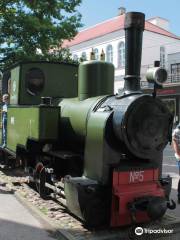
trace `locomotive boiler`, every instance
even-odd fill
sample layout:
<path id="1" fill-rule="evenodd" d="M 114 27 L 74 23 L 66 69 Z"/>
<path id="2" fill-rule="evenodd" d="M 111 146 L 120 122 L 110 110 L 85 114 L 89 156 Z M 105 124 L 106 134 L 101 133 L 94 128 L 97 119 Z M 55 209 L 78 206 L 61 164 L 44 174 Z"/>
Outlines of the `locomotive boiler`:
<path id="1" fill-rule="evenodd" d="M 11 154 L 15 154 L 17 158 L 33 178 L 41 195 L 47 194 L 47 186 L 52 190 L 62 189 L 58 192 L 65 200 L 66 207 L 76 216 L 81 219 L 89 226 L 101 226 L 108 225 L 114 227 L 160 219 L 165 213 L 168 208 L 172 208 L 165 185 L 171 184 L 166 179 L 162 180 L 162 156 L 164 148 L 171 139 L 173 117 L 165 105 L 153 95 L 143 94 L 140 88 L 140 76 L 142 41 L 144 26 L 144 14 L 135 12 L 125 14 L 125 82 L 123 91 L 113 95 L 114 75 L 114 65 L 103 61 L 86 61 L 80 64 L 78 70 L 76 65 L 60 64 L 43 62 L 23 63 L 11 69 L 11 83 L 10 104 L 8 112 L 8 126 L 6 151 Z M 158 82 L 164 77 L 164 70 L 159 68 Z"/>

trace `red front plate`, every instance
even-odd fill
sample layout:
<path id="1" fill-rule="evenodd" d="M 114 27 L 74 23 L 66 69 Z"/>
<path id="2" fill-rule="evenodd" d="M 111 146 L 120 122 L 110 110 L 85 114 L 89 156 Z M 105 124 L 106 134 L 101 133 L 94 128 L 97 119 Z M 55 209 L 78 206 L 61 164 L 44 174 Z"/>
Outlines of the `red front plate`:
<path id="1" fill-rule="evenodd" d="M 158 181 L 158 169 L 147 169 L 149 170 L 137 171 L 123 172 L 113 171 L 113 187 L 112 198 L 111 221 L 111 226 L 114 227 L 132 224 L 131 214 L 127 206 L 129 203 L 133 202 L 135 198 L 143 197 L 148 196 L 159 196 L 164 197 L 164 191 Z M 136 220 L 138 223 L 142 222 L 146 222 L 150 220 L 147 215 L 145 211 L 136 211 Z"/>

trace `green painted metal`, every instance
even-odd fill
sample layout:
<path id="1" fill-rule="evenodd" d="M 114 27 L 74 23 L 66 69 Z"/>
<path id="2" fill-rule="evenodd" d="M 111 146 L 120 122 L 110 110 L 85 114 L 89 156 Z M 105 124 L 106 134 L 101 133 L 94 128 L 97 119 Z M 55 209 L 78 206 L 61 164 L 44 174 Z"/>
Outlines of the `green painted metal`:
<path id="1" fill-rule="evenodd" d="M 59 132 L 58 133 L 59 125 L 59 108 L 57 107 L 40 106 L 32 107 L 12 107 L 12 106 L 8 108 L 8 113 L 7 136 L 7 147 L 13 151 L 16 151 L 16 146 L 19 144 L 25 146 L 28 138 L 36 140 L 57 140 Z"/>
<path id="2" fill-rule="evenodd" d="M 43 106 L 39 108 L 39 139 L 43 140 L 47 139 L 52 140 L 57 140 L 59 136 L 59 116 L 60 118 L 59 111 L 60 113 L 59 107 L 49 107 Z"/>
<path id="3" fill-rule="evenodd" d="M 88 121 L 87 130 L 86 142 L 85 146 L 85 150 L 84 165 L 85 163 L 84 171 L 84 175 L 89 178 L 92 179 L 96 180 L 99 182 L 104 183 L 108 180 L 103 178 L 108 176 L 109 171 L 108 167 L 108 163 L 112 162 L 111 161 L 109 157 L 110 151 L 109 153 L 109 148 L 106 142 L 105 137 L 105 131 L 107 122 L 112 112 L 110 111 L 106 112 L 92 112 Z M 111 157 L 112 159 L 112 155 L 110 155 Z"/>
<path id="4" fill-rule="evenodd" d="M 58 63 L 42 62 L 31 62 L 27 63 L 22 63 L 18 66 L 12 69 L 11 72 L 12 79 L 11 84 L 10 100 L 10 104 L 31 105 L 40 104 L 41 100 L 41 97 L 51 97 L 55 100 L 62 98 L 68 98 L 77 97 L 78 91 L 78 76 L 77 78 L 78 70 L 78 66 L 71 64 Z M 40 93 L 34 96 L 30 94 L 27 90 L 26 77 L 26 73 L 33 68 L 38 68 L 44 73 L 45 79 L 45 83 L 44 87 Z M 16 89 L 15 87 L 16 84 Z"/>
<path id="5" fill-rule="evenodd" d="M 62 132 L 63 130 L 65 134 L 65 135 L 71 139 L 72 140 L 73 138 L 77 140 L 83 140 L 86 135 L 86 127 L 89 113 L 90 113 L 95 105 L 105 97 L 106 96 L 103 96 L 99 97 L 89 98 L 83 101 L 79 101 L 79 99 L 78 98 L 72 99 L 64 99 L 64 100 L 60 102 L 61 110 L 61 124 L 59 125 L 63 126 Z"/>
<path id="6" fill-rule="evenodd" d="M 15 68 L 11 70 L 11 74 L 10 87 L 10 104 L 16 104 L 18 103 L 19 91 L 19 82 L 20 70 L 20 66 L 19 66 L 15 67 Z"/>
<path id="7" fill-rule="evenodd" d="M 85 61 L 79 65 L 78 78 L 78 97 L 80 101 L 92 97 L 104 95 L 112 95 L 114 91 L 114 66 L 113 64 L 102 61 Z"/>
<path id="8" fill-rule="evenodd" d="M 62 132 L 64 132 L 64 135 L 72 141 L 77 140 L 83 141 L 86 134 L 86 130 L 89 113 L 90 113 L 95 105 L 100 101 L 105 98 L 106 95 L 113 94 L 114 84 L 114 68 L 113 64 L 102 61 L 87 61 L 79 64 L 78 79 L 78 98 L 68 99 L 64 99 L 60 102 L 61 110 L 61 126 L 63 126 Z"/>

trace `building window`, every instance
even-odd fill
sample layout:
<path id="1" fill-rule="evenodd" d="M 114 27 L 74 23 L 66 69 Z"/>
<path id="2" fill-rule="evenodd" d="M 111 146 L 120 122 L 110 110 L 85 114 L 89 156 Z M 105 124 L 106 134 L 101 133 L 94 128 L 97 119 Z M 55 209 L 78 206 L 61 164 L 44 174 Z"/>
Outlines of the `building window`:
<path id="1" fill-rule="evenodd" d="M 93 51 L 95 55 L 95 60 L 99 60 L 99 53 L 97 48 L 96 47 Z"/>
<path id="2" fill-rule="evenodd" d="M 87 59 L 86 52 L 82 52 L 81 59 L 82 57 L 82 61 L 86 61 Z"/>
<path id="3" fill-rule="evenodd" d="M 175 63 L 177 64 L 171 64 L 171 81 L 174 82 L 179 82 L 180 80 L 180 63 Z"/>
<path id="4" fill-rule="evenodd" d="M 164 68 L 165 68 L 165 48 L 166 47 L 162 46 L 160 48 L 160 66 Z"/>
<path id="5" fill-rule="evenodd" d="M 113 63 L 113 50 L 112 45 L 108 45 L 106 51 L 106 58 L 107 62 L 109 62 Z"/>
<path id="6" fill-rule="evenodd" d="M 124 67 L 125 65 L 125 43 L 124 42 L 120 42 L 118 45 L 118 67 Z"/>
<path id="7" fill-rule="evenodd" d="M 76 54 L 73 55 L 73 60 L 76 61 L 78 61 L 78 55 Z"/>

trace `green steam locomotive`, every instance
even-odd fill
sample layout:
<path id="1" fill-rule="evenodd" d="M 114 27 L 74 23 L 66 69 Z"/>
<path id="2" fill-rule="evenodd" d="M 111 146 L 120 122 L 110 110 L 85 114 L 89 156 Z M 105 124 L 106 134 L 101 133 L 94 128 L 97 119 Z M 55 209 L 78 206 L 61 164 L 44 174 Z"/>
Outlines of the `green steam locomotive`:
<path id="1" fill-rule="evenodd" d="M 7 138 L 7 147 L 1 151 L 6 155 L 16 156 L 14 162 L 24 167 L 34 181 L 41 196 L 45 197 L 51 189 L 60 195 L 66 206 L 72 213 L 81 219 L 89 226 L 101 226 L 108 225 L 114 227 L 128 225 L 135 222 L 140 223 L 158 219 L 162 217 L 168 208 L 173 208 L 169 200 L 169 193 L 170 181 L 163 180 L 161 175 L 163 150 L 171 138 L 171 131 L 174 118 L 164 104 L 153 95 L 143 94 L 140 88 L 140 75 L 142 40 L 142 36 L 144 28 L 144 14 L 134 12 L 126 14 L 125 23 L 126 52 L 125 81 L 124 90 L 115 96 L 113 92 L 114 80 L 114 65 L 103 61 L 85 61 L 78 66 L 71 64 L 47 62 L 23 62 L 14 66 L 5 73 L 3 77 L 4 93 L 9 86 L 10 94 L 10 103 L 8 109 Z M 158 68 L 149 74 L 151 80 L 164 81 L 166 74 L 165 70 Z"/>

